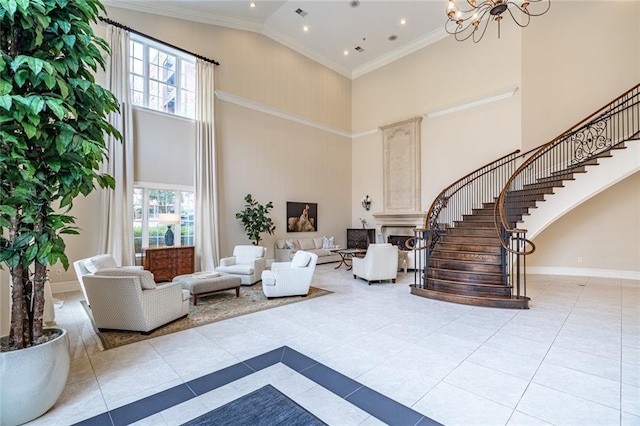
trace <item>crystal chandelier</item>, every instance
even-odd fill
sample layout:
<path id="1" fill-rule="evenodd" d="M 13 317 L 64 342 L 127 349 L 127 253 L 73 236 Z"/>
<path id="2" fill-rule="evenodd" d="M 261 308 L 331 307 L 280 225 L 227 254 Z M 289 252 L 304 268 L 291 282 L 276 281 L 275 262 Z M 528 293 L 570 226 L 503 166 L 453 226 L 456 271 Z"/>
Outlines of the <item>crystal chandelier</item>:
<path id="1" fill-rule="evenodd" d="M 498 26 L 498 39 L 500 35 L 500 22 L 507 11 L 517 25 L 524 28 L 529 24 L 531 16 L 539 16 L 544 14 L 550 9 L 550 0 L 485 0 L 478 2 L 474 0 L 460 0 L 461 4 L 465 2 L 464 9 L 458 7 L 455 0 L 449 0 L 447 11 L 448 18 L 445 28 L 448 33 L 454 35 L 457 41 L 462 41 L 472 38 L 476 44 L 483 38 L 490 21 L 495 20 Z M 534 8 L 532 12 L 529 7 Z"/>

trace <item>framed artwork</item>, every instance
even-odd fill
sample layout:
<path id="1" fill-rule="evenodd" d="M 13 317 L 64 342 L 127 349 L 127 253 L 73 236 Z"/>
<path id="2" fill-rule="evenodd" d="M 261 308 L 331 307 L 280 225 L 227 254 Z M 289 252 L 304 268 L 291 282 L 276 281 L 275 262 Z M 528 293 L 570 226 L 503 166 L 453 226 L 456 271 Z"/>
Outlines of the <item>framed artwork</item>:
<path id="1" fill-rule="evenodd" d="M 317 217 L 317 203 L 291 202 L 287 202 L 287 232 L 314 232 L 318 230 Z"/>

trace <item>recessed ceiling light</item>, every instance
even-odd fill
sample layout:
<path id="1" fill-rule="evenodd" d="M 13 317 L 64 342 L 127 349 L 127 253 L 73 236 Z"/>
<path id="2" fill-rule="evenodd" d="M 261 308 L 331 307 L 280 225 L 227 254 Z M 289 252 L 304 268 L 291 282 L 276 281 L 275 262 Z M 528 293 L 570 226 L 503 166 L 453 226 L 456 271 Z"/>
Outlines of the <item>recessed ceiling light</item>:
<path id="1" fill-rule="evenodd" d="M 347 50 L 346 50 L 342 53 L 346 56 L 350 55 L 349 54 L 349 51 Z"/>
<path id="2" fill-rule="evenodd" d="M 309 14 L 300 8 L 299 8 L 295 10 L 295 13 L 300 15 L 300 16 L 304 17 L 308 15 Z"/>
<path id="3" fill-rule="evenodd" d="M 398 36 L 396 35 L 390 35 L 388 38 L 389 41 L 393 41 L 397 40 Z"/>
<path id="4" fill-rule="evenodd" d="M 356 46 L 355 49 L 356 51 L 360 53 L 364 52 L 365 49 L 360 46 Z"/>
<path id="5" fill-rule="evenodd" d="M 255 2 L 251 2 L 249 6 L 252 8 L 255 8 L 256 7 L 256 3 Z"/>
<path id="6" fill-rule="evenodd" d="M 304 32 L 308 32 L 309 28 L 306 24 L 304 27 L 303 25 L 303 30 Z"/>
<path id="7" fill-rule="evenodd" d="M 405 25 L 406 23 L 406 19 L 401 19 L 400 23 L 401 25 Z"/>

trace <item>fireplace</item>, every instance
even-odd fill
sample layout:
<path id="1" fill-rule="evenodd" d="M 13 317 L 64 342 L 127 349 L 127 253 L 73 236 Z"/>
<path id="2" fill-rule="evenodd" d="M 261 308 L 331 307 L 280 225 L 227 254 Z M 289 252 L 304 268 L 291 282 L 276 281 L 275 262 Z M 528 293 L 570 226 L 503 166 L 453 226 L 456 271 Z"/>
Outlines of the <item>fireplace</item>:
<path id="1" fill-rule="evenodd" d="M 389 235 L 387 238 L 387 242 L 392 244 L 398 246 L 399 250 L 408 250 L 408 249 L 405 244 L 408 239 L 412 237 L 411 235 Z"/>

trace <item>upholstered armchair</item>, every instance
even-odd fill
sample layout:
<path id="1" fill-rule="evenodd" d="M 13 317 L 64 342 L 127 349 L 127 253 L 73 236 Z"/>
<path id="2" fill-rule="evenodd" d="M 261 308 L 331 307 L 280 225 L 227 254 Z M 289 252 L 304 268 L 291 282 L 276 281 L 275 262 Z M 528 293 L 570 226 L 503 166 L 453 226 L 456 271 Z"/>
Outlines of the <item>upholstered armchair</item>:
<path id="1" fill-rule="evenodd" d="M 354 278 L 360 277 L 366 280 L 370 285 L 372 281 L 379 281 L 390 280 L 395 283 L 398 265 L 398 247 L 389 243 L 381 244 L 369 244 L 365 258 L 353 258 L 352 269 Z"/>
<path id="2" fill-rule="evenodd" d="M 293 257 L 292 262 L 274 262 L 271 266 L 271 270 L 262 271 L 262 286 L 263 292 L 267 298 L 301 295 L 305 296 L 308 294 L 318 258 L 316 254 L 300 250 L 298 250 Z"/>
<path id="3" fill-rule="evenodd" d="M 152 272 L 144 270 L 128 270 L 121 268 L 106 268 L 84 276 L 85 289 L 91 303 L 90 307 L 95 324 L 100 329 L 110 329 L 140 331 L 146 333 L 172 321 L 188 315 L 190 295 L 188 290 L 183 290 L 180 282 L 175 282 L 158 285 L 154 281 Z"/>
<path id="4" fill-rule="evenodd" d="M 220 259 L 220 266 L 216 268 L 217 272 L 240 276 L 242 285 L 251 285 L 259 281 L 266 264 L 266 247 L 250 245 L 239 245 L 234 247 L 233 256 Z"/>
<path id="5" fill-rule="evenodd" d="M 89 305 L 90 304 L 84 284 L 83 278 L 85 275 L 92 274 L 101 269 L 115 268 L 119 267 L 111 254 L 102 254 L 101 255 L 97 255 L 90 258 L 83 259 L 73 262 L 74 269 L 85 299 Z M 121 267 L 128 270 L 142 270 L 143 266 L 126 266 Z"/>

